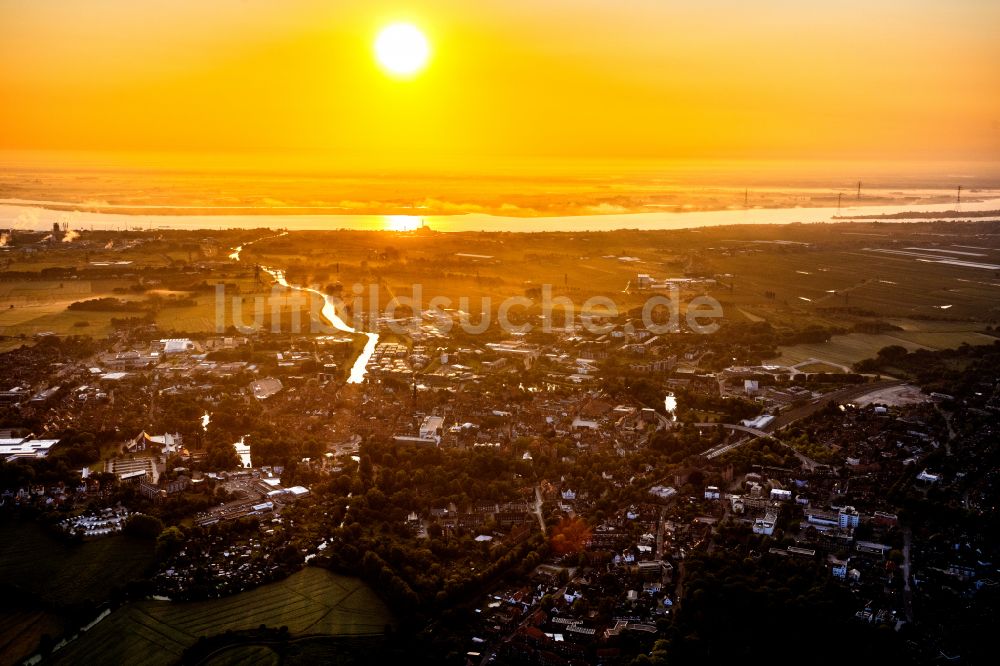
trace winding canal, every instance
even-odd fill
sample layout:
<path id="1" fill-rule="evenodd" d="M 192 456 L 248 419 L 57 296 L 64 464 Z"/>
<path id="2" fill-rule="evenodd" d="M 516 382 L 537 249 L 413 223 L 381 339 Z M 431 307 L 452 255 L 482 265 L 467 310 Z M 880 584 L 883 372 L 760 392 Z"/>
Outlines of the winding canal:
<path id="1" fill-rule="evenodd" d="M 337 312 L 334 298 L 316 289 L 290 284 L 286 279 L 283 270 L 261 266 L 261 269 L 270 274 L 276 282 L 286 288 L 319 295 L 323 300 L 324 304 L 321 310 L 321 315 L 336 329 L 345 333 L 366 335 L 367 339 L 364 348 L 352 367 L 346 383 L 350 384 L 359 384 L 363 382 L 367 371 L 367 365 L 375 350 L 379 337 L 377 333 L 359 331 L 346 323 Z"/>
<path id="2" fill-rule="evenodd" d="M 377 333 L 359 331 L 345 322 L 337 312 L 334 298 L 318 290 L 308 287 L 290 284 L 285 277 L 284 270 L 262 266 L 261 269 L 271 275 L 277 283 L 286 288 L 313 294 L 320 296 L 324 303 L 320 313 L 336 330 L 355 335 L 364 334 L 367 338 L 363 350 L 353 365 L 347 380 L 347 384 L 359 384 L 363 382 L 367 371 L 367 365 L 375 350 L 379 337 Z M 241 251 L 247 246 L 262 240 L 284 236 L 288 232 L 283 232 L 277 235 L 258 239 L 239 246 L 233 249 L 229 257 L 232 261 L 241 261 Z"/>

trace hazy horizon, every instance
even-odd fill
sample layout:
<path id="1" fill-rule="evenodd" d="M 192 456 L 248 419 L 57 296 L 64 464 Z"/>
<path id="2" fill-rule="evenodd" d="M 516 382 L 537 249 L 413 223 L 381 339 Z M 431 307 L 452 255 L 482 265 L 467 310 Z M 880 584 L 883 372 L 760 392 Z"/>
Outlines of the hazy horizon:
<path id="1" fill-rule="evenodd" d="M 0 154 L 0 203 L 54 209 L 142 215 L 183 214 L 235 215 L 248 212 L 257 215 L 432 215 L 481 214 L 508 218 L 638 214 L 664 212 L 716 211 L 729 209 L 826 208 L 840 206 L 877 206 L 941 204 L 956 200 L 960 185 L 966 202 L 994 198 L 1000 186 L 1000 163 L 884 163 L 714 160 L 660 161 L 541 161 L 496 163 L 491 169 L 478 172 L 454 168 L 409 172 L 402 170 L 321 169 L 293 154 L 235 163 L 230 155 L 202 155 L 197 159 L 158 154 Z"/>

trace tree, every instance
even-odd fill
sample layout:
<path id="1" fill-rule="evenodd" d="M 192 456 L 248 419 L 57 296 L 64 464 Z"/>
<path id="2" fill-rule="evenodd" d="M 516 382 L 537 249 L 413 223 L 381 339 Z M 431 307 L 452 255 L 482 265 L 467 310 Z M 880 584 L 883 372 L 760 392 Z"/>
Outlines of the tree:
<path id="1" fill-rule="evenodd" d="M 123 529 L 123 534 L 139 538 L 151 540 L 155 539 L 160 535 L 164 528 L 162 521 L 154 516 L 138 513 L 129 517 Z"/>
<path id="2" fill-rule="evenodd" d="M 157 538 L 156 545 L 156 554 L 158 559 L 163 560 L 172 556 L 178 552 L 183 544 L 185 539 L 185 535 L 181 529 L 175 526 L 171 526 L 163 530 Z"/>
<path id="3" fill-rule="evenodd" d="M 879 359 L 888 362 L 900 360 L 907 355 L 907 351 L 902 345 L 892 345 L 881 348 L 877 353 Z"/>
<path id="4" fill-rule="evenodd" d="M 563 555 L 580 552 L 584 549 L 591 536 L 591 531 L 585 520 L 579 517 L 569 518 L 563 517 L 553 530 L 551 545 L 553 552 L 558 555 Z"/>

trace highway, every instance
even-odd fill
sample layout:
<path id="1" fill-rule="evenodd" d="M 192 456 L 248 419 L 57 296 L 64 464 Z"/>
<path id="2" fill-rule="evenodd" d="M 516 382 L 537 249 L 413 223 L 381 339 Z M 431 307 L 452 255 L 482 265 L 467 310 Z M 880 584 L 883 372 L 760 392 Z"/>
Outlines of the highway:
<path id="1" fill-rule="evenodd" d="M 700 423 L 693 424 L 698 427 L 714 427 L 721 426 L 731 430 L 744 432 L 754 436 L 752 437 L 745 437 L 735 441 L 717 446 L 710 449 L 703 454 L 707 459 L 712 459 L 722 455 L 729 451 L 734 449 L 746 442 L 756 438 L 770 436 L 765 431 L 736 424 Z"/>

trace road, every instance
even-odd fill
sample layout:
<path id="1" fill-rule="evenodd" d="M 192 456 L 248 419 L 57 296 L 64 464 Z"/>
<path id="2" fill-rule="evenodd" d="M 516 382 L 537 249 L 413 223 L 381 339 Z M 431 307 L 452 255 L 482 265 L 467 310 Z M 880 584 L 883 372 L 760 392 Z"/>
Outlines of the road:
<path id="1" fill-rule="evenodd" d="M 950 415 L 942 410 L 939 404 L 935 404 L 935 408 L 945 421 L 947 426 L 948 434 L 948 438 L 945 443 L 946 455 L 950 457 L 953 455 L 951 446 L 952 442 L 958 436 L 952 425 L 952 419 Z"/>
<path id="2" fill-rule="evenodd" d="M 904 603 L 904 611 L 908 622 L 912 623 L 914 618 L 913 607 L 913 597 L 910 583 L 912 531 L 909 526 L 903 527 L 904 543 L 903 551 L 904 559 L 903 567 L 904 583 L 904 589 L 903 593 Z"/>
<path id="3" fill-rule="evenodd" d="M 672 609 L 672 613 L 676 614 L 680 608 L 682 604 L 684 592 L 684 585 L 686 572 L 685 567 L 685 563 L 682 559 L 678 564 L 677 571 L 677 583 L 675 589 L 674 605 Z"/>
<path id="4" fill-rule="evenodd" d="M 715 427 L 720 425 L 725 428 L 753 435 L 733 442 L 714 447 L 703 454 L 707 458 L 712 459 L 736 448 L 747 442 L 760 437 L 767 437 L 789 426 L 822 410 L 832 403 L 839 404 L 857 399 L 867 394 L 902 384 L 902 381 L 895 380 L 869 384 L 850 386 L 830 392 L 812 400 L 806 404 L 786 411 L 780 414 L 762 430 L 737 424 L 695 423 L 696 427 Z M 798 459 L 812 471 L 821 464 L 799 452 L 793 451 Z"/>
<path id="5" fill-rule="evenodd" d="M 535 485 L 535 494 L 536 500 L 533 511 L 538 520 L 542 534 L 546 534 L 546 527 L 542 513 L 542 508 L 543 502 L 539 486 Z"/>
<path id="6" fill-rule="evenodd" d="M 714 427 L 721 426 L 728 429 L 748 433 L 755 437 L 740 439 L 734 442 L 724 444 L 714 447 L 703 454 L 706 458 L 711 459 L 719 456 L 755 438 L 768 436 L 768 433 L 762 430 L 747 427 L 742 425 L 725 423 L 721 424 L 715 423 L 695 423 L 694 425 L 698 427 Z"/>
<path id="7" fill-rule="evenodd" d="M 666 511 L 666 507 L 662 507 L 660 512 L 658 522 L 656 540 L 656 560 L 663 560 L 663 550 L 664 534 Z"/>
<path id="8" fill-rule="evenodd" d="M 764 430 L 750 427 L 738 424 L 718 423 L 695 423 L 695 427 L 711 427 L 720 425 L 725 428 L 751 434 L 757 437 L 763 437 L 770 436 L 768 432 Z"/>

